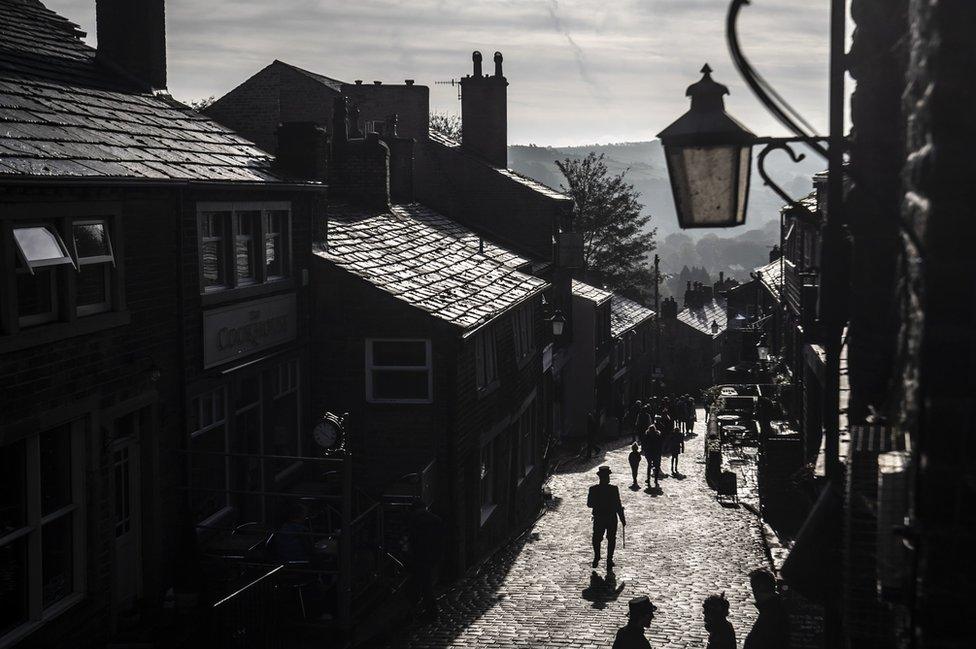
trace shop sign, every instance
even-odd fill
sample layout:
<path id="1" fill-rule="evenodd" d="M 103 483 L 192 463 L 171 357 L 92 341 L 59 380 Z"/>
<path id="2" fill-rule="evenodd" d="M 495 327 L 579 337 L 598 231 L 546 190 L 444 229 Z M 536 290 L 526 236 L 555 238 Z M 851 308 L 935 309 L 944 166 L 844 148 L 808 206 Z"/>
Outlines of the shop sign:
<path id="1" fill-rule="evenodd" d="M 294 294 L 288 294 L 204 312 L 204 368 L 208 368 L 241 358 L 295 339 L 296 335 L 296 300 Z"/>

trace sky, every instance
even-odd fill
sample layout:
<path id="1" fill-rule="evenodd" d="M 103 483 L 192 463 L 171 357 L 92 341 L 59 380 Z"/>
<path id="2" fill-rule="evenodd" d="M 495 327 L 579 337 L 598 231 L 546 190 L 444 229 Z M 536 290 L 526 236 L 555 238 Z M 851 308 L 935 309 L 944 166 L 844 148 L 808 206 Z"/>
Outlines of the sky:
<path id="1" fill-rule="evenodd" d="M 714 69 L 713 78 L 731 88 L 726 109 L 758 135 L 785 134 L 751 94 L 730 62 L 724 35 L 727 0 L 167 0 L 168 81 L 171 94 L 185 101 L 224 94 L 275 59 L 339 79 L 401 83 L 408 78 L 430 87 L 433 112 L 460 113 L 455 88 L 434 83 L 458 78 L 471 72 L 471 51 L 482 50 L 488 70 L 495 50 L 504 53 L 504 73 L 508 80 L 509 143 L 558 146 L 648 140 L 688 109 L 685 88 L 700 77 L 699 70 L 705 61 Z M 742 10 L 739 29 L 743 49 L 757 70 L 822 133 L 826 131 L 827 88 L 828 2 L 805 0 L 756 0 Z M 94 0 L 42 0 L 50 8 L 81 25 L 95 46 Z"/>

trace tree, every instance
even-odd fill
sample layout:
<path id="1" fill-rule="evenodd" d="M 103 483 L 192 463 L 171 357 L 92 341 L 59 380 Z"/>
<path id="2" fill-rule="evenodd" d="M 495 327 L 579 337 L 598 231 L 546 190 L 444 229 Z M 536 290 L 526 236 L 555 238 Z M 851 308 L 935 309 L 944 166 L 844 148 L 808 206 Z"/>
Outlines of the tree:
<path id="1" fill-rule="evenodd" d="M 626 171 L 611 176 L 603 156 L 590 152 L 583 158 L 567 158 L 556 163 L 566 180 L 562 188 L 574 201 L 574 221 L 576 231 L 582 234 L 584 247 L 583 254 L 584 273 L 598 282 L 619 293 L 645 303 L 649 302 L 653 294 L 653 272 L 649 262 L 655 246 L 656 228 L 648 228 L 650 217 L 641 214 L 640 194 L 625 179 Z"/>
<path id="2" fill-rule="evenodd" d="M 455 114 L 435 112 L 430 115 L 429 120 L 429 127 L 430 129 L 450 138 L 457 141 L 461 141 L 461 121 L 459 116 Z"/>
<path id="3" fill-rule="evenodd" d="M 186 105 L 196 111 L 202 111 L 214 103 L 216 100 L 215 96 L 208 96 L 210 97 L 199 99 L 187 101 Z"/>

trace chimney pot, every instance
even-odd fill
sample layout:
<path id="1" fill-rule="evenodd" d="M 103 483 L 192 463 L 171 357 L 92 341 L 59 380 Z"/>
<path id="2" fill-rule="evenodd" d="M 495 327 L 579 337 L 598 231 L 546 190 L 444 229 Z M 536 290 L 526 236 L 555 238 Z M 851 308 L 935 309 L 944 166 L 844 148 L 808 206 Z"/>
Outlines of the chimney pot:
<path id="1" fill-rule="evenodd" d="M 502 67 L 503 57 L 499 51 L 495 51 L 493 59 L 495 64 L 495 68 L 494 77 L 503 77 Z"/>
<path id="2" fill-rule="evenodd" d="M 362 85 L 363 81 L 364 80 L 358 79 L 356 79 L 355 82 L 356 85 Z"/>
<path id="3" fill-rule="evenodd" d="M 410 86 L 414 85 L 415 81 L 414 79 L 406 79 L 405 82 L 406 85 Z"/>
<path id="4" fill-rule="evenodd" d="M 473 69 L 473 77 L 482 77 L 482 55 L 480 51 L 475 51 L 472 53 Z"/>
<path id="5" fill-rule="evenodd" d="M 378 80 L 374 80 L 373 83 L 375 85 L 382 85 L 382 82 Z"/>

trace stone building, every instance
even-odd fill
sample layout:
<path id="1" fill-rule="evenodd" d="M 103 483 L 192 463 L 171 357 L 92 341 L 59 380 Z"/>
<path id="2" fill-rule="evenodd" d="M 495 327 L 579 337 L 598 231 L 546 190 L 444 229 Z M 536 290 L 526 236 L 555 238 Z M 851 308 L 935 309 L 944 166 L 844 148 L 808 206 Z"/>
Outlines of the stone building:
<path id="1" fill-rule="evenodd" d="M 0 264 L 0 601 L 0 645 L 65 646 L 85 637 L 100 645 L 141 611 L 157 610 L 167 589 L 196 581 L 186 544 L 196 522 L 263 516 L 235 495 L 241 480 L 258 479 L 270 486 L 277 476 L 246 473 L 223 455 L 189 457 L 184 451 L 232 452 L 239 443 L 296 455 L 305 442 L 307 388 L 308 290 L 312 218 L 318 213 L 321 184 L 293 181 L 275 169 L 274 160 L 240 136 L 167 96 L 163 2 L 97 1 L 98 51 L 84 44 L 77 26 L 33 0 L 1 0 L 0 5 Z M 187 498 L 187 485 L 206 486 Z"/>
<path id="2" fill-rule="evenodd" d="M 653 351 L 655 327 L 655 315 L 654 311 L 620 295 L 612 294 L 610 308 L 611 323 L 610 332 L 613 342 L 611 355 L 612 406 L 611 413 L 617 417 L 621 417 L 635 400 L 642 400 L 649 396 L 651 386 L 653 363 Z"/>
<path id="3" fill-rule="evenodd" d="M 660 318 L 661 334 L 661 354 L 660 363 L 663 373 L 664 392 L 687 393 L 694 395 L 720 381 L 723 346 L 728 325 L 726 303 L 723 293 L 733 286 L 734 280 L 723 279 L 713 285 L 689 284 L 685 293 L 683 308 L 679 311 L 677 301 L 672 297 L 662 301 Z"/>

